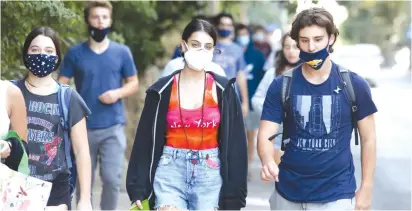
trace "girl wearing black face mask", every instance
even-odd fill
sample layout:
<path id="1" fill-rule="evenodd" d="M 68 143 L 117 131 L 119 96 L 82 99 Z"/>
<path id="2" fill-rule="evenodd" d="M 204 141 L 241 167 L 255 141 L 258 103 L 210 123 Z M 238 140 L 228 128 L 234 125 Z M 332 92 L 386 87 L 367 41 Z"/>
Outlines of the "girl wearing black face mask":
<path id="1" fill-rule="evenodd" d="M 89 110 L 77 92 L 68 86 L 63 89 L 70 90 L 70 96 L 66 96 L 68 100 L 60 102 L 62 86 L 53 79 L 51 73 L 57 69 L 60 63 L 60 46 L 55 31 L 47 27 L 39 27 L 30 32 L 25 41 L 23 48 L 23 61 L 28 71 L 27 76 L 23 79 L 14 82 L 22 92 L 25 100 L 27 115 L 28 143 L 30 175 L 37 178 L 53 183 L 52 189 L 47 204 L 48 207 L 58 210 L 66 210 L 70 207 L 71 199 L 69 188 L 70 171 L 73 161 L 69 155 L 72 148 L 77 161 L 77 166 L 82 194 L 79 204 L 77 208 L 81 210 L 91 210 L 90 197 L 91 168 L 85 121 L 85 117 L 89 114 Z M 67 109 L 68 117 L 64 117 L 64 110 Z M 68 128 L 64 128 L 64 123 L 66 119 Z"/>
<path id="2" fill-rule="evenodd" d="M 282 37 L 282 50 L 277 53 L 275 60 L 276 61 L 275 68 L 271 68 L 267 70 L 256 91 L 252 99 L 252 105 L 254 110 L 260 113 L 262 112 L 263 106 L 267 91 L 270 85 L 274 78 L 280 75 L 287 70 L 294 68 L 302 63 L 299 57 L 300 51 L 295 41 L 290 37 L 289 32 Z M 278 164 L 283 153 L 280 150 L 282 136 L 277 136 L 275 140 L 275 162 Z M 279 131 L 282 131 L 282 124 L 279 129 Z"/>

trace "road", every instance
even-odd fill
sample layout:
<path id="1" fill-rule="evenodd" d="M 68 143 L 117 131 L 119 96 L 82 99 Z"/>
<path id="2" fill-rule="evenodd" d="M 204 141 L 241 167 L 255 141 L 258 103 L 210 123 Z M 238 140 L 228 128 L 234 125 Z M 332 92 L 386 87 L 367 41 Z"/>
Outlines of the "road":
<path id="1" fill-rule="evenodd" d="M 412 133 L 412 120 L 411 116 L 412 102 L 412 84 L 410 81 L 410 77 L 399 71 L 384 71 L 380 74 L 377 74 L 378 87 L 372 89 L 373 98 L 379 110 L 376 116 L 377 142 L 377 165 L 376 169 L 372 203 L 372 209 L 377 210 L 411 210 L 411 160 L 410 155 L 412 151 L 411 141 Z M 274 184 L 262 182 L 259 178 L 260 162 L 256 156 L 255 160 L 250 167 L 252 174 L 252 178 L 248 185 L 248 194 L 246 210 L 269 210 L 268 200 L 274 188 Z M 359 185 L 361 180 L 360 146 L 352 146 L 352 150 L 355 163 L 357 184 Z M 127 195 L 124 191 L 124 185 L 123 183 L 118 207 L 119 211 L 128 209 L 130 204 Z M 93 195 L 95 209 L 99 209 L 99 193 L 101 189 L 101 184 L 98 180 Z"/>

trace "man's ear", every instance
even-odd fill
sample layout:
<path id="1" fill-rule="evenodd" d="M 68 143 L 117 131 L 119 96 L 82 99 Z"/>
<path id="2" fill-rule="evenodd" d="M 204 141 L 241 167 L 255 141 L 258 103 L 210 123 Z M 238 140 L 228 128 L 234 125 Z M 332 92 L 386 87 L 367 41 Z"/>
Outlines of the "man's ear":
<path id="1" fill-rule="evenodd" d="M 332 34 L 329 38 L 329 46 L 334 44 L 336 42 L 336 38 L 334 34 Z"/>

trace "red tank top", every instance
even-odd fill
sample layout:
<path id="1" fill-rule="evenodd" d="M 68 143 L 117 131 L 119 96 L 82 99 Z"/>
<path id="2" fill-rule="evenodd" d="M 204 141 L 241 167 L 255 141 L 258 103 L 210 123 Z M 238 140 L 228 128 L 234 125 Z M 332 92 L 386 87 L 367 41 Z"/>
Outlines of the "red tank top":
<path id="1" fill-rule="evenodd" d="M 175 148 L 199 150 L 215 148 L 218 147 L 218 130 L 220 122 L 220 111 L 218 105 L 213 98 L 212 93 L 212 89 L 214 81 L 213 77 L 209 74 L 206 74 L 206 88 L 204 101 L 203 122 L 202 119 L 202 107 L 195 109 L 187 109 L 181 108 L 183 123 L 182 123 L 179 111 L 178 86 L 177 74 L 174 78 L 167 116 L 167 124 L 166 145 Z M 186 128 L 187 140 L 184 132 L 183 125 Z M 202 139 L 202 127 L 203 129 L 203 142 Z"/>

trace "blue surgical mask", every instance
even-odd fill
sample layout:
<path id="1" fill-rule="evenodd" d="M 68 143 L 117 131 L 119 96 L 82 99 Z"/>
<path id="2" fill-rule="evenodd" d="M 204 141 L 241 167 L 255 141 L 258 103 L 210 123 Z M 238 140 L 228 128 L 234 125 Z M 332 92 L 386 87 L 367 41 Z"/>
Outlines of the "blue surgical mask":
<path id="1" fill-rule="evenodd" d="M 300 50 L 300 52 L 299 56 L 301 60 L 312 67 L 313 69 L 318 70 L 321 68 L 325 61 L 325 60 L 329 55 L 328 46 L 323 49 L 317 52 L 313 53 L 305 52 L 302 50 Z"/>
<path id="2" fill-rule="evenodd" d="M 95 28 L 91 26 L 88 27 L 89 35 L 97 42 L 102 42 L 106 36 L 110 31 L 110 27 L 109 27 L 102 29 Z"/>
<path id="3" fill-rule="evenodd" d="M 262 33 L 255 33 L 253 37 L 254 41 L 260 42 L 264 42 L 265 40 L 265 35 Z"/>
<path id="4" fill-rule="evenodd" d="M 34 75 L 41 78 L 46 76 L 52 73 L 55 69 L 57 58 L 57 56 L 50 55 L 44 54 L 28 54 L 27 57 L 27 64 L 29 71 L 33 73 L 33 75 Z"/>
<path id="5" fill-rule="evenodd" d="M 247 35 L 241 35 L 243 36 L 238 36 L 236 39 L 236 40 L 240 45 L 244 47 L 248 45 L 250 42 L 250 37 Z"/>
<path id="6" fill-rule="evenodd" d="M 219 37 L 224 38 L 228 37 L 232 34 L 232 30 L 224 29 L 221 29 L 217 30 L 217 32 L 219 36 Z"/>

